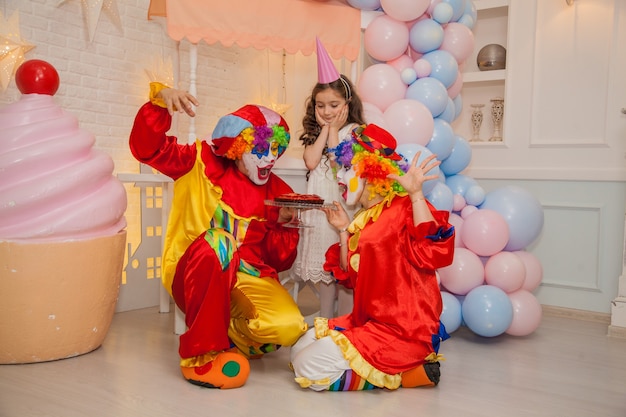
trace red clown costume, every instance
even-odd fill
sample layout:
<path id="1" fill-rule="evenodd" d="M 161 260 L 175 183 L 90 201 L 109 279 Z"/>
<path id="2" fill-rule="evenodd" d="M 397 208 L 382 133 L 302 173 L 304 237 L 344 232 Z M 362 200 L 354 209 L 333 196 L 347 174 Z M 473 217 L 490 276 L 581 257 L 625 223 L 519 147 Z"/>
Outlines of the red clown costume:
<path id="1" fill-rule="evenodd" d="M 264 201 L 293 190 L 271 171 L 272 164 L 284 151 L 289 141 L 289 131 L 285 120 L 278 114 L 262 106 L 248 105 L 220 119 L 213 132 L 212 143 L 198 140 L 192 145 L 178 144 L 176 138 L 166 134 L 171 127 L 171 117 L 158 93 L 166 87 L 154 82 L 151 86 L 151 101 L 142 106 L 136 117 L 130 137 L 130 148 L 134 156 L 174 180 L 174 195 L 167 230 L 162 261 L 163 284 L 183 312 L 188 330 L 180 336 L 179 351 L 183 376 L 191 383 L 212 388 L 234 388 L 245 384 L 249 371 L 248 357 L 258 357 L 283 345 L 290 346 L 308 328 L 297 306 L 278 280 L 278 272 L 289 269 L 294 261 L 299 237 L 298 229 L 287 228 L 278 223 L 279 208 L 265 205 Z M 236 160 L 246 158 L 268 158 L 272 161 L 258 171 L 263 177 L 262 184 L 256 184 L 237 167 Z"/>
<path id="2" fill-rule="evenodd" d="M 435 270 L 448 265 L 452 262 L 454 250 L 454 228 L 448 222 L 449 212 L 437 210 L 421 197 L 415 201 L 396 183 L 390 185 L 388 174 L 404 175 L 408 168 L 405 161 L 395 152 L 395 140 L 389 133 L 375 125 L 355 129 L 347 163 L 350 168 L 346 176 L 352 178 L 345 182 L 350 191 L 357 190 L 356 182 L 361 181 L 361 192 L 379 196 L 379 202 L 356 213 L 348 228 L 346 268 L 341 267 L 340 243 L 328 249 L 325 267 L 342 283 L 354 289 L 354 306 L 351 313 L 333 319 L 316 318 L 314 328 L 308 331 L 292 349 L 291 356 L 297 382 L 303 387 L 318 390 L 362 390 L 376 387 L 394 389 L 401 387 L 434 386 L 439 382 L 439 342 L 448 337 L 439 322 L 443 305 Z M 432 220 L 414 224 L 414 204 L 424 204 L 423 209 L 430 212 Z M 337 160 L 345 159 L 345 155 L 337 155 Z"/>

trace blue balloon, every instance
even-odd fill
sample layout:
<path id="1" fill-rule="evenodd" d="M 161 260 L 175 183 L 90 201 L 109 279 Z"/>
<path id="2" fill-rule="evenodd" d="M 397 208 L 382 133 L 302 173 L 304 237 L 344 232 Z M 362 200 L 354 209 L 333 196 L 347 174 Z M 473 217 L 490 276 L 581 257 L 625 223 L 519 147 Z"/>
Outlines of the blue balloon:
<path id="1" fill-rule="evenodd" d="M 433 11 L 432 16 L 434 20 L 441 24 L 446 24 L 450 22 L 453 16 L 454 11 L 451 5 L 447 3 L 439 3 L 434 7 Z"/>
<path id="2" fill-rule="evenodd" d="M 453 13 L 451 21 L 457 22 L 456 21 L 462 16 L 465 11 L 466 7 L 466 0 L 444 0 L 441 2 L 446 3 L 451 5 L 453 9 Z"/>
<path id="3" fill-rule="evenodd" d="M 412 68 L 406 68 L 400 73 L 402 81 L 406 84 L 409 85 L 416 81 L 417 80 L 417 76 L 416 71 Z"/>
<path id="4" fill-rule="evenodd" d="M 503 250 L 512 251 L 523 250 L 538 238 L 543 227 L 544 215 L 542 207 L 540 203 L 529 191 L 517 186 L 510 185 L 499 188 L 487 193 L 484 201 L 479 207 L 483 209 L 490 209 L 499 213 L 505 220 L 509 227 L 509 241 Z"/>
<path id="5" fill-rule="evenodd" d="M 414 156 L 419 152 L 421 152 L 417 162 L 418 164 L 433 154 L 428 148 L 421 145 L 411 143 L 413 144 L 401 144 L 396 147 L 396 152 L 403 156 L 410 162 L 412 162 Z M 423 183 L 422 188 L 423 193 L 425 196 L 432 191 L 439 179 L 432 179 L 434 180 L 429 180 Z M 426 175 L 437 175 L 439 178 L 440 172 L 439 167 L 437 166 L 430 170 Z"/>
<path id="6" fill-rule="evenodd" d="M 430 77 L 424 77 L 417 80 L 407 87 L 405 98 L 418 101 L 425 105 L 432 114 L 433 118 L 438 116 L 445 111 L 448 101 L 448 96 L 446 87 L 437 79 Z"/>
<path id="7" fill-rule="evenodd" d="M 448 98 L 448 103 L 445 109 L 437 118 L 442 119 L 449 123 L 452 123 L 455 117 L 456 112 L 455 105 L 452 99 Z"/>
<path id="8" fill-rule="evenodd" d="M 453 195 L 450 189 L 442 181 L 437 181 L 431 192 L 425 195 L 428 201 L 438 210 L 447 211 L 451 212 L 453 208 Z"/>
<path id="9" fill-rule="evenodd" d="M 437 50 L 426 53 L 421 57 L 431 63 L 431 70 L 430 77 L 435 78 L 442 82 L 446 89 L 453 85 L 457 78 L 458 74 L 458 63 L 452 54 L 444 50 Z"/>
<path id="10" fill-rule="evenodd" d="M 461 94 L 459 93 L 453 100 L 453 101 L 455 105 L 455 113 L 456 111 L 455 117 L 455 121 L 460 115 L 462 110 L 463 104 L 463 102 Z"/>
<path id="11" fill-rule="evenodd" d="M 461 302 L 452 294 L 445 291 L 441 291 L 441 295 L 443 304 L 443 309 L 439 319 L 444 325 L 448 333 L 452 333 L 460 327 L 462 320 Z"/>
<path id="12" fill-rule="evenodd" d="M 481 285 L 471 290 L 466 296 L 462 306 L 462 312 L 463 320 L 469 329 L 479 335 L 485 337 L 494 337 L 504 333 L 511 325 L 513 318 L 513 306 L 511 301 L 507 294 L 501 289 L 495 286 L 489 285 Z"/>
<path id="13" fill-rule="evenodd" d="M 417 22 L 412 26 L 409 32 L 409 43 L 412 49 L 423 54 L 438 49 L 442 44 L 444 37 L 444 30 L 439 23 L 431 19 L 425 19 Z"/>
<path id="14" fill-rule="evenodd" d="M 475 22 L 477 18 L 477 9 L 473 1 L 466 1 L 465 7 L 464 14 L 465 15 L 469 17 Z"/>
<path id="15" fill-rule="evenodd" d="M 457 194 L 464 197 L 466 193 L 471 187 L 478 186 L 477 181 L 471 177 L 461 174 L 454 174 L 446 177 L 446 185 L 449 187 L 453 194 Z"/>
<path id="16" fill-rule="evenodd" d="M 381 6 L 381 1 L 379 0 L 348 0 L 348 3 L 353 7 L 362 10 L 371 11 L 378 10 Z"/>
<path id="17" fill-rule="evenodd" d="M 465 200 L 468 205 L 478 206 L 484 202 L 485 196 L 485 190 L 481 186 L 477 185 L 472 185 L 466 192 L 464 196 Z"/>
<path id="18" fill-rule="evenodd" d="M 469 29 L 473 29 L 474 25 L 475 25 L 475 21 L 472 17 L 467 14 L 464 14 L 458 21 L 458 23 L 462 24 L 469 28 Z"/>
<path id="19" fill-rule="evenodd" d="M 455 137 L 453 129 L 447 121 L 435 117 L 434 124 L 433 135 L 426 147 L 441 161 L 445 160 L 451 154 L 454 143 Z"/>
<path id="20" fill-rule="evenodd" d="M 440 166 L 441 170 L 448 176 L 456 174 L 464 170 L 469 164 L 471 160 L 472 152 L 469 142 L 460 136 L 456 135 L 451 154 L 444 160 L 442 162 Z"/>

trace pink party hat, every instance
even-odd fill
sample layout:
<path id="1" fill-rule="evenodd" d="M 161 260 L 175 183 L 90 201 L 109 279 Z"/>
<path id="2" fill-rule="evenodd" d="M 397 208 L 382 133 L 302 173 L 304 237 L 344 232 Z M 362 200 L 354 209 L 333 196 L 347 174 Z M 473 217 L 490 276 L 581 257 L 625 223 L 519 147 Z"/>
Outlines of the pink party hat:
<path id="1" fill-rule="evenodd" d="M 321 84 L 328 84 L 339 79 L 340 75 L 334 65 L 331 59 L 323 45 L 318 37 L 316 37 L 317 49 L 318 82 Z"/>

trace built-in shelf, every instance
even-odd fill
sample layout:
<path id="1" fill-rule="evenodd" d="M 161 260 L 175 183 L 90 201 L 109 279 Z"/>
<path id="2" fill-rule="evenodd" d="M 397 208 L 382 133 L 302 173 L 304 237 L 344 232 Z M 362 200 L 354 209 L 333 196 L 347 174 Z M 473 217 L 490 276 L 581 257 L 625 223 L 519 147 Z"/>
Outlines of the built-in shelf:
<path id="1" fill-rule="evenodd" d="M 469 72 L 463 73 L 463 82 L 466 83 L 484 82 L 491 81 L 504 81 L 506 78 L 506 69 L 501 70 L 479 71 Z"/>
<path id="2" fill-rule="evenodd" d="M 481 10 L 492 9 L 500 7 L 508 7 L 509 5 L 509 0 L 474 0 L 474 4 L 477 10 Z"/>

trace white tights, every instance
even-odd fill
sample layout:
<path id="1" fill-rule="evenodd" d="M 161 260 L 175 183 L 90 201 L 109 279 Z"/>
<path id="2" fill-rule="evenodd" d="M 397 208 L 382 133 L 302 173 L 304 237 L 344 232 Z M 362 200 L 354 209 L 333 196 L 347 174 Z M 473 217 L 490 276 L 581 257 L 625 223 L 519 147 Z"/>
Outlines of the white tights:
<path id="1" fill-rule="evenodd" d="M 353 303 L 353 294 L 352 290 L 346 289 L 344 286 L 331 283 L 320 282 L 319 286 L 320 302 L 320 317 L 331 318 L 347 314 L 352 311 Z"/>

